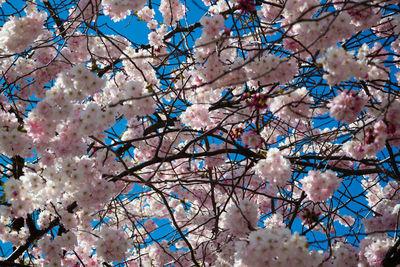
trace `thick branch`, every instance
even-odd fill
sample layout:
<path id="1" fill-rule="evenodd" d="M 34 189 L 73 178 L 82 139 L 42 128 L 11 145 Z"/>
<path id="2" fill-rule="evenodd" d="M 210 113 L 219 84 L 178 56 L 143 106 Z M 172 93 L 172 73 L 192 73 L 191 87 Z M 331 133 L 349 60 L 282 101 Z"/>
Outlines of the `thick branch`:
<path id="1" fill-rule="evenodd" d="M 6 262 L 13 262 L 23 254 L 35 241 L 39 239 L 43 236 L 49 231 L 53 228 L 59 225 L 60 222 L 58 217 L 57 219 L 52 220 L 47 228 L 46 228 L 42 230 L 38 230 L 36 227 L 34 230 L 30 229 L 30 235 L 24 245 L 23 245 L 19 247 L 7 258 Z M 73 203 L 67 207 L 67 211 L 71 213 L 77 206 L 77 202 Z"/>
<path id="2" fill-rule="evenodd" d="M 66 34 L 66 30 L 65 29 L 62 21 L 58 15 L 58 14 L 54 9 L 48 0 L 44 1 L 44 5 L 45 5 L 51 16 L 56 24 L 59 31 L 62 37 L 65 38 Z"/>

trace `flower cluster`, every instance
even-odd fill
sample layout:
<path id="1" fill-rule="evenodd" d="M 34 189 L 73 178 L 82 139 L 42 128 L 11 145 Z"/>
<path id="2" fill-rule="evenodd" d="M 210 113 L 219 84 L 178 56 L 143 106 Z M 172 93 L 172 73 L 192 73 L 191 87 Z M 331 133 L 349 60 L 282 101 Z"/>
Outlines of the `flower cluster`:
<path id="1" fill-rule="evenodd" d="M 258 110 L 259 109 L 263 109 L 267 108 L 267 102 L 268 98 L 266 94 L 260 93 L 255 93 L 251 94 L 249 91 L 248 93 L 242 95 L 242 100 L 245 100 L 247 105 Z"/>
<path id="2" fill-rule="evenodd" d="M 129 246 L 129 243 L 124 233 L 118 230 L 107 227 L 103 227 L 99 234 L 100 238 L 95 242 L 96 248 L 96 252 L 98 256 L 102 257 L 108 261 L 115 261 L 119 262 L 125 257 L 127 250 Z"/>
<path id="3" fill-rule="evenodd" d="M 219 14 L 215 14 L 217 15 L 209 16 L 203 16 L 203 17 L 200 21 L 201 25 L 205 27 L 204 28 L 203 32 L 210 36 L 211 37 L 217 36 L 220 32 L 220 31 L 224 26 L 224 24 L 225 20 L 223 16 Z"/>
<path id="4" fill-rule="evenodd" d="M 241 138 L 242 142 L 246 145 L 244 146 L 254 148 L 256 149 L 262 147 L 262 145 L 264 141 L 260 135 L 256 132 L 252 130 L 251 130 L 244 132 L 241 136 Z"/>
<path id="5" fill-rule="evenodd" d="M 284 41 L 285 48 L 289 50 L 298 52 L 307 57 L 316 52 L 320 49 L 329 47 L 344 39 L 349 37 L 356 32 L 356 27 L 351 22 L 351 16 L 341 11 L 337 16 L 329 16 L 329 13 L 320 13 L 321 19 L 317 20 L 306 20 L 303 22 L 296 23 L 288 33 L 288 37 Z"/>
<path id="6" fill-rule="evenodd" d="M 238 205 L 232 205 L 225 215 L 226 215 L 225 221 L 224 223 L 226 228 L 233 234 L 237 236 L 244 236 L 256 228 L 259 218 L 258 209 L 257 204 L 253 201 L 246 199 L 242 199 Z"/>
<path id="7" fill-rule="evenodd" d="M 285 121 L 289 122 L 294 120 L 298 121 L 301 120 L 306 119 L 311 116 L 312 112 L 309 106 L 313 103 L 313 99 L 308 95 L 308 91 L 304 86 L 291 92 L 285 92 L 278 96 L 273 98 L 269 99 L 268 104 L 270 110 L 279 117 Z"/>
<path id="8" fill-rule="evenodd" d="M 20 18 L 16 17 L 12 17 L 1 27 L 0 32 L 0 49 L 13 53 L 18 53 L 23 51 L 30 46 L 35 39 L 39 36 L 43 29 L 43 25 L 48 15 L 44 12 L 33 12 L 28 15 Z"/>
<path id="9" fill-rule="evenodd" d="M 302 188 L 307 195 L 308 199 L 312 201 L 317 202 L 325 201 L 329 199 L 340 184 L 341 181 L 334 172 L 330 171 L 325 171 L 325 172 L 310 170 L 307 176 L 300 180 L 301 184 L 302 184 Z"/>
<path id="10" fill-rule="evenodd" d="M 295 62 L 291 59 L 280 58 L 280 57 L 275 55 L 267 54 L 260 57 L 253 58 L 249 63 L 245 65 L 246 74 L 248 78 L 255 86 L 259 83 L 259 84 L 264 85 L 272 84 L 276 82 L 284 83 L 290 81 L 294 76 L 298 70 Z"/>
<path id="11" fill-rule="evenodd" d="M 0 110 L 0 152 L 10 157 L 15 155 L 26 156 L 30 156 L 31 153 L 29 149 L 31 142 L 27 137 L 25 133 L 25 129 L 20 125 L 16 116 L 12 113 L 7 112 Z"/>
<path id="12" fill-rule="evenodd" d="M 195 129 L 199 129 L 204 128 L 211 124 L 211 119 L 209 114 L 208 105 L 196 104 L 194 104 L 186 109 L 186 111 L 182 113 L 181 118 L 182 123 L 183 123 Z"/>
<path id="13" fill-rule="evenodd" d="M 255 173 L 266 180 L 268 182 L 274 185 L 279 186 L 284 186 L 291 177 L 292 172 L 291 169 L 291 165 L 289 160 L 285 158 L 278 148 L 272 148 L 267 151 L 266 158 L 258 161 L 258 162 L 254 167 Z"/>
<path id="14" fill-rule="evenodd" d="M 348 91 L 350 92 L 343 91 L 334 98 L 328 105 L 330 109 L 330 115 L 334 117 L 337 120 L 342 122 L 345 121 L 348 123 L 351 123 L 356 120 L 356 119 L 364 107 L 366 103 L 366 97 L 354 91 Z"/>
<path id="15" fill-rule="evenodd" d="M 74 10 L 73 13 L 69 16 L 74 17 L 75 15 L 80 15 L 85 20 L 90 20 L 94 19 L 96 14 L 98 13 L 100 8 L 101 0 L 80 0 L 77 7 L 78 10 L 77 10 L 76 14 L 75 14 Z"/>
<path id="16" fill-rule="evenodd" d="M 146 1 L 142 0 L 128 1 L 124 0 L 125 1 L 117 0 L 103 0 L 102 3 L 104 7 L 103 10 L 104 14 L 110 16 L 111 19 L 115 21 L 120 21 L 118 20 L 124 19 L 130 14 L 132 10 L 134 11 L 138 11 L 143 8 L 146 3 Z"/>
<path id="17" fill-rule="evenodd" d="M 328 73 L 323 76 L 328 82 L 329 85 L 334 85 L 343 81 L 348 80 L 353 77 L 356 79 L 366 79 L 368 76 L 368 69 L 366 64 L 362 61 L 357 61 L 353 56 L 353 54 L 347 51 L 342 47 L 337 46 L 335 47 L 331 47 L 326 51 L 326 55 L 318 60 L 318 61 Z"/>
<path id="18" fill-rule="evenodd" d="M 355 26 L 357 30 L 363 30 L 368 29 L 377 24 L 380 18 L 381 17 L 378 9 L 377 8 L 369 7 L 362 7 L 358 5 L 357 4 L 357 0 L 353 5 L 351 4 L 336 4 L 337 9 L 341 9 L 345 8 L 347 9 L 347 13 L 350 15 L 351 19 L 351 23 Z"/>
<path id="19" fill-rule="evenodd" d="M 235 243 L 236 251 L 236 263 L 242 262 L 242 266 L 262 267 L 275 266 L 288 266 L 292 267 L 297 266 L 318 266 L 321 261 L 321 255 L 309 251 L 306 238 L 296 233 L 292 235 L 289 229 L 283 228 L 278 228 L 274 229 L 260 229 L 249 234 L 248 241 L 239 241 Z"/>
<path id="20" fill-rule="evenodd" d="M 334 242 L 336 243 L 332 246 L 331 255 L 328 254 L 330 253 L 326 253 L 326 257 L 329 259 L 321 266 L 325 267 L 340 266 L 346 267 L 350 267 L 357 266 L 358 262 L 358 254 L 356 248 L 351 245 L 347 243 L 345 243 L 338 241 L 340 242 Z"/>
<path id="21" fill-rule="evenodd" d="M 395 242 L 393 238 L 383 235 L 379 236 L 374 236 L 361 240 L 358 252 L 359 264 L 361 264 L 373 267 L 377 267 L 382 266 L 382 260 L 384 259 L 387 252 L 394 244 Z"/>
<path id="22" fill-rule="evenodd" d="M 150 26 L 149 24 L 153 24 L 153 18 L 155 14 L 155 12 L 154 10 L 149 8 L 149 7 L 146 6 L 139 10 L 137 15 L 138 15 L 140 19 L 148 23 L 148 27 L 149 26 Z M 149 27 L 150 29 L 152 28 L 150 27 Z"/>
<path id="23" fill-rule="evenodd" d="M 230 135 L 235 139 L 239 139 L 241 137 L 245 130 L 245 125 L 241 124 L 237 125 L 231 130 Z"/>
<path id="24" fill-rule="evenodd" d="M 172 26 L 176 25 L 176 21 L 178 21 L 184 17 L 185 11 L 185 6 L 178 0 L 161 0 L 161 3 L 159 9 L 164 19 L 164 23 L 167 25 L 171 25 Z"/>
<path id="25" fill-rule="evenodd" d="M 279 18 L 281 12 L 281 8 L 277 6 L 269 4 L 263 3 L 261 6 L 261 7 L 257 12 L 258 17 L 260 17 L 262 21 L 268 23 L 272 23 Z"/>
<path id="26" fill-rule="evenodd" d="M 382 119 L 372 125 L 367 127 L 364 131 L 359 133 L 356 136 L 358 139 L 346 142 L 343 146 L 343 149 L 346 154 L 356 159 L 360 159 L 366 156 L 371 157 L 375 157 L 377 153 L 385 147 L 385 143 L 388 137 L 389 130 L 386 124 Z"/>
<path id="27" fill-rule="evenodd" d="M 287 3 L 282 11 L 282 14 L 285 19 L 286 23 L 294 22 L 300 15 L 303 18 L 311 18 L 314 13 L 315 13 L 316 9 L 316 8 L 320 2 L 319 0 L 308 0 L 306 1 L 291 1 Z"/>
<path id="28" fill-rule="evenodd" d="M 384 213 L 383 213 L 378 216 L 371 217 L 363 221 L 366 234 L 367 233 L 373 233 L 381 231 L 390 231 L 390 229 L 392 229 L 396 227 L 397 221 L 397 214 L 399 210 L 398 206 L 393 207 L 392 205 L 389 205 L 390 211 L 386 209 L 385 208 Z M 381 204 L 383 205 L 387 204 L 387 202 L 386 201 Z"/>

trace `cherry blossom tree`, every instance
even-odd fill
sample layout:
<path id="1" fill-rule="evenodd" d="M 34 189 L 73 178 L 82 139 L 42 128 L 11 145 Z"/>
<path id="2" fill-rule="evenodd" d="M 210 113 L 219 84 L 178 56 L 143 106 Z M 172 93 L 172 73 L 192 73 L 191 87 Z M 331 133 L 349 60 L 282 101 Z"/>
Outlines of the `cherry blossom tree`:
<path id="1" fill-rule="evenodd" d="M 1 155 L 0 214 L 1 266 L 235 266 L 240 267 L 289 266 L 398 266 L 400 262 L 400 240 L 398 233 L 400 214 L 400 86 L 400 4 L 395 0 L 209 0 L 188 2 L 180 0 L 29 0 L 23 1 L 1 0 L 0 57 L 0 151 Z M 145 26 L 149 33 L 145 44 L 137 40 L 138 25 Z"/>

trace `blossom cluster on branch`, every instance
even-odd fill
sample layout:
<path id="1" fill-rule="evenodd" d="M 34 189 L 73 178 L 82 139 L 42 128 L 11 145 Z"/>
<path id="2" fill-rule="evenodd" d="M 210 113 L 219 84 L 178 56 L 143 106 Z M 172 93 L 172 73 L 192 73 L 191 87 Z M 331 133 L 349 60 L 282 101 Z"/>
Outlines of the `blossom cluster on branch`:
<path id="1" fill-rule="evenodd" d="M 394 0 L 202 0 L 194 5 L 182 0 L 131 1 L 127 0 L 0 0 L 0 241 L 0 266 L 234 266 L 238 267 L 291 266 L 396 266 L 400 264 L 399 244 L 400 188 L 400 4 Z M 137 38 L 141 26 L 149 32 L 145 44 Z"/>

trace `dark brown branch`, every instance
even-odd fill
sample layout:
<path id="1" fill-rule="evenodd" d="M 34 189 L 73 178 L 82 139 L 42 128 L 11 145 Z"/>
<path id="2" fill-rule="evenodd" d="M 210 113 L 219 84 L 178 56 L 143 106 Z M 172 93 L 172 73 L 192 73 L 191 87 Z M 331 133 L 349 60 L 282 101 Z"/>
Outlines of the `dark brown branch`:
<path id="1" fill-rule="evenodd" d="M 60 222 L 58 217 L 57 219 L 52 220 L 47 228 L 43 229 L 44 230 L 39 230 L 35 227 L 36 230 L 31 230 L 30 228 L 30 235 L 24 245 L 23 245 L 19 247 L 7 258 L 6 262 L 13 262 L 21 256 L 35 241 L 39 239 L 43 236 L 49 231 L 53 228 L 59 225 Z M 77 203 L 75 202 L 73 203 L 67 207 L 67 212 L 71 212 L 77 207 Z"/>
<path id="2" fill-rule="evenodd" d="M 29 267 L 29 265 L 28 265 L 17 263 L 12 262 L 8 261 L 0 261 L 0 266 L 5 267 Z"/>
<path id="3" fill-rule="evenodd" d="M 394 267 L 398 266 L 399 263 L 400 265 L 400 238 L 399 238 L 394 245 L 390 248 L 386 254 L 384 259 L 382 261 L 382 266 L 385 267 Z"/>
<path id="4" fill-rule="evenodd" d="M 49 231 L 53 228 L 59 225 L 59 218 L 57 218 L 50 222 L 50 223 L 48 227 L 42 230 L 38 230 L 30 235 L 24 245 L 23 245 L 19 247 L 8 257 L 6 261 L 9 262 L 13 262 L 17 259 L 22 255 L 23 255 L 26 250 L 37 240 L 43 236 Z"/>
<path id="5" fill-rule="evenodd" d="M 57 13 L 52 6 L 49 1 L 43 1 L 45 6 L 49 12 L 51 16 L 56 24 L 59 31 L 62 37 L 65 38 L 66 36 L 66 31 L 63 24 L 62 20 L 60 18 Z"/>

